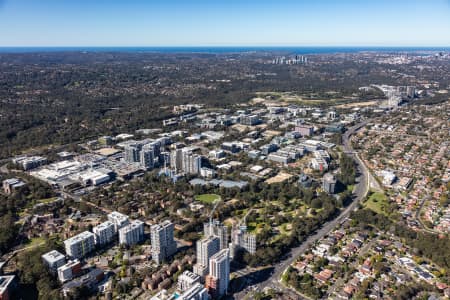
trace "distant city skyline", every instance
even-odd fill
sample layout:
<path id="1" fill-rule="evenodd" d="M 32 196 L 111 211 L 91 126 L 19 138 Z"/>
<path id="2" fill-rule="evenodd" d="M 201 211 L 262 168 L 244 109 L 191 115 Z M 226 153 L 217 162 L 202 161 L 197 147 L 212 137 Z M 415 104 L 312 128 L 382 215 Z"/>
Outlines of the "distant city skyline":
<path id="1" fill-rule="evenodd" d="M 125 1 L 117 0 L 0 0 L 0 47 L 65 47 L 88 46 L 98 47 L 167 46 L 254 46 L 366 46 L 385 47 L 389 46 L 410 47 L 450 46 L 450 0 L 386 0 L 370 1 L 342 0 L 338 1 L 326 0 L 303 1 L 299 0 L 213 0 L 129 0 Z"/>

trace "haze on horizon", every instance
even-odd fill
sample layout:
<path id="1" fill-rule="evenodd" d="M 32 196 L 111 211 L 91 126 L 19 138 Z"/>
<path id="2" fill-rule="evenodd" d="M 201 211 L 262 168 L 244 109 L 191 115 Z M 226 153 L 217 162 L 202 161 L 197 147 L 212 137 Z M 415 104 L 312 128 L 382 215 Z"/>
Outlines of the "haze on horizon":
<path id="1" fill-rule="evenodd" d="M 450 46 L 450 0 L 372 0 L 366 1 L 354 0 L 208 0 L 17 0 L 0 0 L 0 47 L 93 46 L 242 46 L 442 46 Z"/>

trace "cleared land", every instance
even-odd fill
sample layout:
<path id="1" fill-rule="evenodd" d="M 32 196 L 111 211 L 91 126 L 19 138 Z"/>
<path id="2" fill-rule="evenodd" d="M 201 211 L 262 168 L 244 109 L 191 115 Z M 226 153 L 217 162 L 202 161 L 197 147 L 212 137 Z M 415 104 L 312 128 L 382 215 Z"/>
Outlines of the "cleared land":
<path id="1" fill-rule="evenodd" d="M 257 92 L 256 97 L 251 100 L 251 104 L 259 104 L 263 103 L 268 106 L 287 106 L 293 103 L 307 105 L 334 105 L 345 104 L 348 102 L 352 102 L 357 100 L 351 97 L 337 98 L 329 98 L 318 95 L 299 95 L 294 92 Z M 336 92 L 331 91 L 325 94 L 334 95 Z"/>
<path id="2" fill-rule="evenodd" d="M 52 202 L 53 202 L 58 199 L 57 197 L 53 197 L 51 198 L 41 199 L 36 202 L 39 203 L 44 204 L 48 204 Z"/>
<path id="3" fill-rule="evenodd" d="M 343 109 L 347 108 L 364 107 L 377 105 L 379 103 L 376 101 L 367 101 L 363 102 L 359 102 L 344 104 L 336 106 L 336 108 L 343 108 Z"/>
<path id="4" fill-rule="evenodd" d="M 118 153 L 119 152 L 121 151 L 113 148 L 103 148 L 101 149 L 100 149 L 96 151 L 95 152 L 101 155 L 106 156 L 110 156 Z"/>
<path id="5" fill-rule="evenodd" d="M 287 173 L 281 172 L 275 176 L 266 180 L 266 183 L 270 184 L 283 182 L 284 181 L 289 179 L 294 176 L 292 175 Z"/>

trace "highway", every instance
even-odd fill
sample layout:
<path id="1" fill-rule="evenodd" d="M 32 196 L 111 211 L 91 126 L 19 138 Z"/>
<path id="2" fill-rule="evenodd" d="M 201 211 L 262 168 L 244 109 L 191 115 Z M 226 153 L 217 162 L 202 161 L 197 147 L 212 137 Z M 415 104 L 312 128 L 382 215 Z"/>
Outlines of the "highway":
<path id="1" fill-rule="evenodd" d="M 295 295 L 293 291 L 281 284 L 281 277 L 285 270 L 302 254 L 313 244 L 333 230 L 339 223 L 344 221 L 363 199 L 366 197 L 369 190 L 369 174 L 364 164 L 357 154 L 354 151 L 350 142 L 350 136 L 367 124 L 367 121 L 363 121 L 348 129 L 343 136 L 343 150 L 347 153 L 353 153 L 352 156 L 356 164 L 359 175 L 357 179 L 357 183 L 353 191 L 353 202 L 340 213 L 335 219 L 324 224 L 315 234 L 308 237 L 300 246 L 291 249 L 286 258 L 275 266 L 271 276 L 267 279 L 255 285 L 257 290 L 261 291 L 268 287 L 281 290 L 289 295 L 294 299 L 302 299 L 301 295 Z M 235 294 L 235 299 L 244 299 L 247 293 L 245 291 Z"/>

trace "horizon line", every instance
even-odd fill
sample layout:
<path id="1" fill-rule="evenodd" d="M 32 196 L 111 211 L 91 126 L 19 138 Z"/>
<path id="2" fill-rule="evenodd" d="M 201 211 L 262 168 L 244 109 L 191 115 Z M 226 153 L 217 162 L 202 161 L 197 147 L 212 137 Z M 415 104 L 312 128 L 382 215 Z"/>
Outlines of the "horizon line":
<path id="1" fill-rule="evenodd" d="M 290 48 L 294 47 L 301 48 L 372 48 L 450 48 L 450 44 L 448 45 L 25 45 L 27 46 L 19 45 L 10 45 L 0 46 L 0 48 L 234 48 L 238 47 L 243 48 Z"/>

